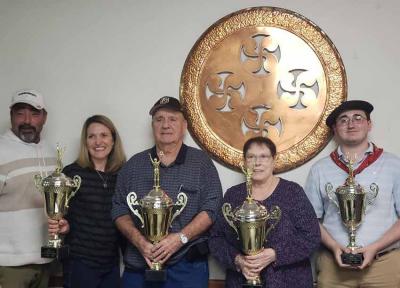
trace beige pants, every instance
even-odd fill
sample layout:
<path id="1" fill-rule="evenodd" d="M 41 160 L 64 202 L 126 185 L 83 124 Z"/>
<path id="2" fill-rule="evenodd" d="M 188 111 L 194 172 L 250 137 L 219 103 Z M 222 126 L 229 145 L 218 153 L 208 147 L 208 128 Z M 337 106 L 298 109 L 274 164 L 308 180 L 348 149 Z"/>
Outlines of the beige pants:
<path id="1" fill-rule="evenodd" d="M 32 264 L 30 265 L 19 266 L 13 267 L 8 267 L 0 266 L 0 288 L 48 288 L 49 270 L 49 264 L 45 264 L 41 265 L 37 264 Z"/>
<path id="2" fill-rule="evenodd" d="M 400 287 L 400 249 L 388 253 L 376 260 L 368 267 L 362 270 L 357 270 L 342 268 L 338 266 L 332 254 L 326 250 L 321 252 L 317 260 L 318 288 L 338 288 L 342 287 L 357 288 L 396 288 Z"/>

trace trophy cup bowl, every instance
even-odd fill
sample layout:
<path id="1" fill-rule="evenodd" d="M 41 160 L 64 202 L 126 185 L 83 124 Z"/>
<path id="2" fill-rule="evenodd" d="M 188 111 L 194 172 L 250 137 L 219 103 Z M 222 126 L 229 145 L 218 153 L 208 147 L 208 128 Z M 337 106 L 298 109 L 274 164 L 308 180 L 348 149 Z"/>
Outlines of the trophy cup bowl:
<path id="1" fill-rule="evenodd" d="M 356 245 L 356 230 L 363 221 L 367 205 L 371 205 L 378 194 L 378 187 L 374 182 L 370 187 L 371 192 L 366 192 L 360 185 L 355 183 L 353 178 L 349 177 L 346 181 L 345 185 L 338 187 L 333 194 L 333 187 L 331 183 L 326 184 L 325 189 L 329 198 L 337 207 L 339 211 L 343 225 L 347 228 L 349 236 L 349 244 L 346 246 L 353 252 L 349 253 L 342 253 L 341 257 L 343 264 L 347 264 L 353 266 L 358 266 L 362 264 L 363 260 L 363 254 L 359 253 L 355 255 L 354 251 L 362 246 Z"/>
<path id="2" fill-rule="evenodd" d="M 232 206 L 228 203 L 224 203 L 222 207 L 222 212 L 227 222 L 235 231 L 241 244 L 241 249 L 244 254 L 249 255 L 254 255 L 260 252 L 264 247 L 268 234 L 276 225 L 280 221 L 281 215 L 281 211 L 279 207 L 275 206 L 272 207 L 269 213 L 266 208 L 250 197 L 248 197 L 243 203 L 243 204 L 232 211 Z M 263 287 L 260 275 L 255 278 L 246 280 L 246 283 L 242 284 L 242 287 Z M 270 219 L 275 221 L 272 224 L 268 223 Z"/>
<path id="3" fill-rule="evenodd" d="M 70 199 L 74 196 L 76 192 L 79 188 L 81 183 L 81 178 L 75 175 L 72 179 L 61 173 L 61 169 L 57 168 L 50 176 L 43 178 L 39 175 L 35 175 L 35 184 L 38 189 L 41 190 L 44 196 L 46 213 L 49 218 L 55 220 L 61 220 L 67 213 Z M 46 246 L 41 247 L 41 258 L 55 258 L 59 260 L 65 259 L 69 253 L 69 246 L 63 245 L 62 240 L 57 233 L 53 236 L 50 236 Z"/>

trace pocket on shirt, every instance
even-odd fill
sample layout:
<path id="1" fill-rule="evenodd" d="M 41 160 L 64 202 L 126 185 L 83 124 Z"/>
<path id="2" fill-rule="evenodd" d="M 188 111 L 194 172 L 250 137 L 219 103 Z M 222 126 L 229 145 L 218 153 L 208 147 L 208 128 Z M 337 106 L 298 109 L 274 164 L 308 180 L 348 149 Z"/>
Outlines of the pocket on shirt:
<path id="1" fill-rule="evenodd" d="M 193 218 L 198 212 L 201 206 L 200 199 L 200 190 L 196 187 L 194 187 L 182 185 L 179 191 L 185 194 L 186 194 L 187 198 L 188 198 L 186 207 L 184 209 L 182 213 L 186 215 L 188 215 L 189 219 Z"/>
<path id="2" fill-rule="evenodd" d="M 197 187 L 193 187 L 182 185 L 181 186 L 180 191 L 185 193 L 186 194 L 194 194 L 198 193 L 199 189 Z"/>

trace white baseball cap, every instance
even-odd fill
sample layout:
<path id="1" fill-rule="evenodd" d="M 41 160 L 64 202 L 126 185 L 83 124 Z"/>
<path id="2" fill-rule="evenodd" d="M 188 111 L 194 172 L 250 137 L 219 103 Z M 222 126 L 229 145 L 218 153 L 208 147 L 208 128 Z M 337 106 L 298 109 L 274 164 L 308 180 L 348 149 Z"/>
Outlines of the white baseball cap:
<path id="1" fill-rule="evenodd" d="M 35 91 L 31 90 L 23 90 L 14 94 L 11 101 L 10 108 L 16 104 L 19 103 L 26 103 L 39 110 L 45 109 L 45 106 L 43 96 L 39 93 Z"/>

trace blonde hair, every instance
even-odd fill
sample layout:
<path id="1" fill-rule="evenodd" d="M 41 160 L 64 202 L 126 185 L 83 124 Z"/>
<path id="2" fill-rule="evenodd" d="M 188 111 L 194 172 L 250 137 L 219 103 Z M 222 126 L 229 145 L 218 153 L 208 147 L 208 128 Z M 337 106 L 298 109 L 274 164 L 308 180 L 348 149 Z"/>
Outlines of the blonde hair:
<path id="1" fill-rule="evenodd" d="M 95 169 L 88 150 L 86 141 L 87 139 L 87 131 L 89 126 L 93 123 L 98 123 L 103 125 L 107 127 L 111 132 L 113 138 L 114 144 L 112 149 L 108 157 L 106 166 L 105 168 L 105 172 L 115 172 L 119 170 L 123 165 L 126 161 L 126 157 L 123 148 L 121 139 L 118 132 L 115 127 L 112 121 L 107 117 L 103 115 L 93 115 L 86 120 L 82 128 L 79 153 L 77 160 L 76 159 L 77 164 L 84 168 L 88 168 Z"/>

